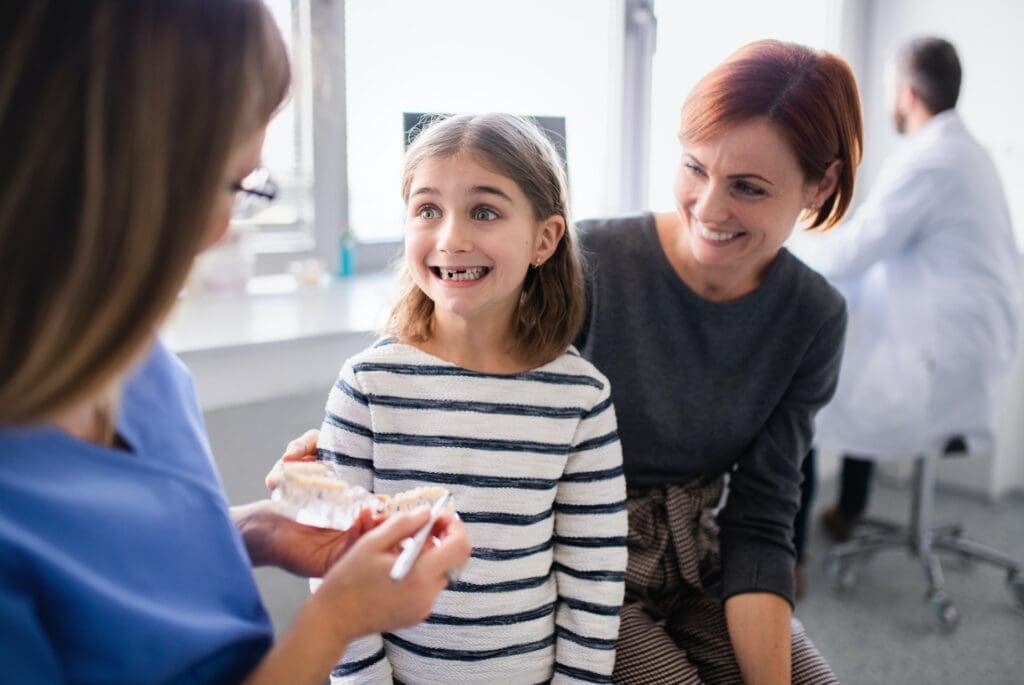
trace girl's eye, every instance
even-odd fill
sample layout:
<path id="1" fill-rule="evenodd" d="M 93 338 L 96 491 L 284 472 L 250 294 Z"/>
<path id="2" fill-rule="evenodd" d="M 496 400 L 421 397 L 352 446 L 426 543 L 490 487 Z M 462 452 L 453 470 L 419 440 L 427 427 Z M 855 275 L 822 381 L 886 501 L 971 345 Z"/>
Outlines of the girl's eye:
<path id="1" fill-rule="evenodd" d="M 485 207 L 480 207 L 473 210 L 472 215 L 473 219 L 479 221 L 493 221 L 498 218 L 498 214 L 492 209 Z"/>
<path id="2" fill-rule="evenodd" d="M 765 195 L 764 189 L 754 185 L 752 185 L 743 181 L 737 181 L 735 188 L 742 194 L 754 197 L 757 197 Z"/>
<path id="3" fill-rule="evenodd" d="M 703 176 L 704 174 L 703 169 L 696 165 L 692 163 L 685 163 L 684 165 L 687 170 L 693 175 L 698 176 Z"/>
<path id="4" fill-rule="evenodd" d="M 429 205 L 425 205 L 418 210 L 417 215 L 418 218 L 426 220 L 432 220 L 440 217 L 440 212 L 436 207 Z"/>

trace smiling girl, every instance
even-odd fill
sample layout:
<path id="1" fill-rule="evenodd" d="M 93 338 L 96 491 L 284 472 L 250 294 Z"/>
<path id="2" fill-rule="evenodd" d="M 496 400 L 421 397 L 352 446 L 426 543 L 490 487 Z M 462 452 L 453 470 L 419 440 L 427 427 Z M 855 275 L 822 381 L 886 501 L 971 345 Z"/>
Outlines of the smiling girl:
<path id="1" fill-rule="evenodd" d="M 616 424 L 608 381 L 570 345 L 583 319 L 583 287 L 570 232 L 564 173 L 554 149 L 533 123 L 507 114 L 447 118 L 423 131 L 407 152 L 402 189 L 406 204 L 405 291 L 390 320 L 389 337 L 346 362 L 330 395 L 319 441 L 319 458 L 336 463 L 350 482 L 387 495 L 421 485 L 439 485 L 451 491 L 476 549 L 460 580 L 440 596 L 433 613 L 422 626 L 353 643 L 332 676 L 335 682 L 414 682 L 418 683 L 571 681 L 610 682 L 626 560 L 625 490 Z"/>

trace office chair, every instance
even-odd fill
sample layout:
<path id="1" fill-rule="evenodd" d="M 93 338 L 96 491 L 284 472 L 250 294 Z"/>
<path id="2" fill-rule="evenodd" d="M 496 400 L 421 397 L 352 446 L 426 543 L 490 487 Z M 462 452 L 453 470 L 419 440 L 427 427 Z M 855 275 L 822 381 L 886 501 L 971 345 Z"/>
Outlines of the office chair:
<path id="1" fill-rule="evenodd" d="M 958 524 L 934 527 L 932 522 L 937 464 L 944 456 L 965 455 L 968 451 L 964 438 L 954 435 L 939 449 L 930 450 L 915 458 L 909 524 L 903 525 L 868 518 L 858 523 L 851 540 L 835 546 L 829 552 L 826 560 L 828 575 L 838 589 L 849 589 L 856 580 L 852 565 L 856 560 L 865 561 L 882 549 L 905 548 L 922 563 L 927 582 L 926 603 L 942 629 L 951 632 L 958 625 L 959 615 L 945 589 L 939 553 L 951 552 L 966 560 L 977 560 L 1005 569 L 1007 584 L 1014 599 L 1024 610 L 1024 568 L 1020 562 L 1005 554 L 968 539 Z"/>

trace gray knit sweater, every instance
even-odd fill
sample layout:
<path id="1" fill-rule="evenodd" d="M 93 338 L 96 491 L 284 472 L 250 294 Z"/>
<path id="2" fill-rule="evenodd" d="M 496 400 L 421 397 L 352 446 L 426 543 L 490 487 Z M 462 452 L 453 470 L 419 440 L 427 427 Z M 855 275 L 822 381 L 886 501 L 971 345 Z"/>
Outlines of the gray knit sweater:
<path id="1" fill-rule="evenodd" d="M 773 592 L 792 602 L 794 554 L 791 532 L 800 497 L 801 462 L 811 445 L 814 415 L 834 395 L 847 319 L 843 297 L 821 277 L 783 248 L 758 289 L 737 300 L 720 304 L 703 299 L 681 282 L 660 246 L 653 214 L 580 222 L 580 238 L 588 273 L 588 313 L 576 347 L 610 380 L 623 451 L 625 473 L 629 486 L 681 484 L 699 477 L 731 473 L 729 498 L 718 516 L 723 568 L 722 599 L 744 592 Z"/>

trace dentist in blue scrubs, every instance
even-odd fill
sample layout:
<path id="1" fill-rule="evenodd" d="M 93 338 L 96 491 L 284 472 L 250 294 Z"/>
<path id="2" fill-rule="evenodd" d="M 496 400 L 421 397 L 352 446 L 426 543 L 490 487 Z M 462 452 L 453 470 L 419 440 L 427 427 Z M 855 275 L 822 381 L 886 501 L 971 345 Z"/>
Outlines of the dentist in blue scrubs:
<path id="1" fill-rule="evenodd" d="M 348 533 L 304 527 L 275 514 L 266 501 L 230 508 L 214 466 L 190 375 L 154 334 L 173 304 L 197 253 L 224 235 L 238 194 L 273 194 L 268 187 L 251 187 L 267 122 L 286 96 L 291 76 L 283 42 L 266 8 L 257 0 L 39 0 L 6 4 L 0 15 L 0 350 L 0 681 L 16 683 L 321 683 L 351 639 L 416 623 L 426 617 L 450 570 L 465 564 L 470 548 L 462 524 L 445 515 L 437 525 L 438 544 L 425 551 L 408 577 L 398 584 L 387 577 L 397 544 L 426 522 L 426 511 L 375 520 L 366 511 Z M 325 580 L 276 645 L 253 578 L 252 565 L 271 564 Z"/>

